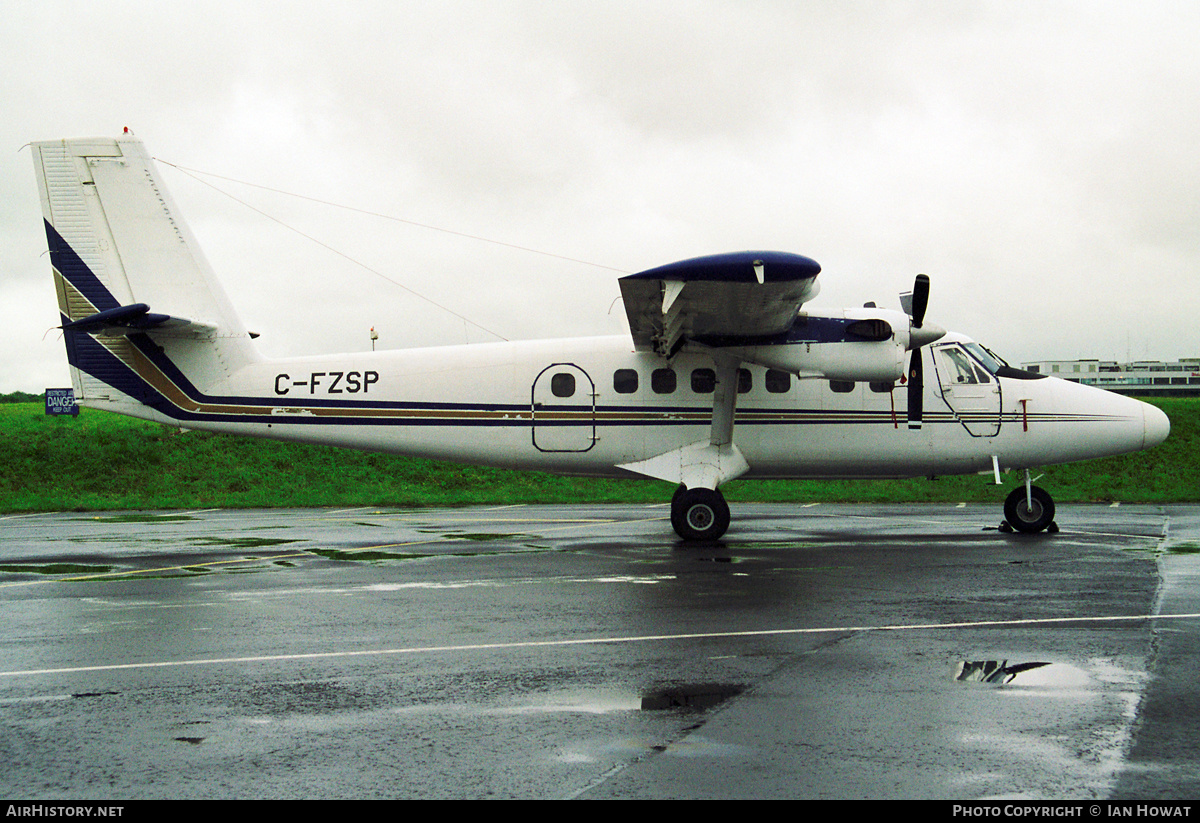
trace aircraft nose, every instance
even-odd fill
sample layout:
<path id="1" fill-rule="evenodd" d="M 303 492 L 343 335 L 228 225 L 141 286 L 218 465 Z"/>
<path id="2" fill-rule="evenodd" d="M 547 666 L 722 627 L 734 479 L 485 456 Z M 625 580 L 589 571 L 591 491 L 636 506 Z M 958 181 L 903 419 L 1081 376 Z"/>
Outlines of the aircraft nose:
<path id="1" fill-rule="evenodd" d="M 1156 407 L 1143 402 L 1144 434 L 1143 448 L 1149 448 L 1163 442 L 1170 433 L 1170 420 L 1164 412 Z"/>

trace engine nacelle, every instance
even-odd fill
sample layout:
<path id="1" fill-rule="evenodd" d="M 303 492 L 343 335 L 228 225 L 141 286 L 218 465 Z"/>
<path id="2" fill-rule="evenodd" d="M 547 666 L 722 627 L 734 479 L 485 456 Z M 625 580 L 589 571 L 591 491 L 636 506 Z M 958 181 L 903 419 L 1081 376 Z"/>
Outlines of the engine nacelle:
<path id="1" fill-rule="evenodd" d="M 895 382 L 905 375 L 905 362 L 910 340 L 910 319 L 901 312 L 872 308 L 840 310 L 835 312 L 803 312 L 788 332 L 772 342 L 758 342 L 754 345 L 720 347 L 745 361 L 798 375 L 844 381 L 869 382 Z"/>

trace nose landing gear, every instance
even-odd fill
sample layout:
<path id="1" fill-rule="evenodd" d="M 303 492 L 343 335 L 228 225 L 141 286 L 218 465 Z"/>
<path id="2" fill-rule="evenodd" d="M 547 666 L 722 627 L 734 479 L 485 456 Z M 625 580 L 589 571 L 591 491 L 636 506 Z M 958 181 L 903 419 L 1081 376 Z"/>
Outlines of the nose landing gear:
<path id="1" fill-rule="evenodd" d="M 1059 531 L 1054 521 L 1055 507 L 1053 500 L 1049 493 L 1039 487 L 1031 485 L 1028 469 L 1025 469 L 1025 485 L 1016 489 L 1008 495 L 1004 504 L 1005 523 L 1000 527 L 1003 532 L 1015 530 L 1024 533 L 1035 533 L 1047 530 L 1053 533 Z"/>

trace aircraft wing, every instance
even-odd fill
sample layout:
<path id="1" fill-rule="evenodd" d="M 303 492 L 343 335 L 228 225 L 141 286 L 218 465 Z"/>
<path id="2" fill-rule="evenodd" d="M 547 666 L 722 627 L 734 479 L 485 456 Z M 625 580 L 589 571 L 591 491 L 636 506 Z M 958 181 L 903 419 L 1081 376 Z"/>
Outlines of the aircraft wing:
<path id="1" fill-rule="evenodd" d="M 652 350 L 664 356 L 672 356 L 689 340 L 700 338 L 723 338 L 729 346 L 739 339 L 779 334 L 791 327 L 802 304 L 817 294 L 820 265 L 807 257 L 790 253 L 748 251 L 689 259 L 619 278 L 619 283 L 635 347 L 639 350 Z"/>

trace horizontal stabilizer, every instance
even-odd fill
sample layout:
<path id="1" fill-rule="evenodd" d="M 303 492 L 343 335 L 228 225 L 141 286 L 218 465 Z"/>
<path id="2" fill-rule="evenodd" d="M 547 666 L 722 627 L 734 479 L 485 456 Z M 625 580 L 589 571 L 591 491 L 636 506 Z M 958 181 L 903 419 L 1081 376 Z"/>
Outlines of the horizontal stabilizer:
<path id="1" fill-rule="evenodd" d="M 194 335 L 212 334 L 217 330 L 215 326 L 168 315 L 150 312 L 150 307 L 144 303 L 136 303 L 99 312 L 77 320 L 66 323 L 59 328 L 69 331 L 108 335 L 123 335 L 159 331 L 169 331 L 175 333 Z"/>

